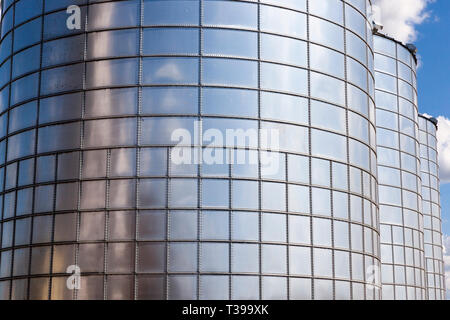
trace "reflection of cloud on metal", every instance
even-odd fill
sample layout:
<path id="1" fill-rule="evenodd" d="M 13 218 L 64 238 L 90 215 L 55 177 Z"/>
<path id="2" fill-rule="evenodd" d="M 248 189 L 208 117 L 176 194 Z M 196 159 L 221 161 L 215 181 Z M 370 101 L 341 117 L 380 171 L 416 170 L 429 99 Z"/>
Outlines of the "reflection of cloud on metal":
<path id="1" fill-rule="evenodd" d="M 179 104 L 179 100 L 171 91 L 167 91 L 164 95 L 162 99 L 162 107 L 165 109 L 169 109 L 172 107 L 177 105 L 178 102 Z"/>
<path id="2" fill-rule="evenodd" d="M 182 73 L 179 69 L 177 65 L 173 63 L 169 63 L 165 64 L 160 68 L 156 71 L 155 76 L 160 79 L 168 79 L 177 81 L 181 81 L 183 78 Z"/>

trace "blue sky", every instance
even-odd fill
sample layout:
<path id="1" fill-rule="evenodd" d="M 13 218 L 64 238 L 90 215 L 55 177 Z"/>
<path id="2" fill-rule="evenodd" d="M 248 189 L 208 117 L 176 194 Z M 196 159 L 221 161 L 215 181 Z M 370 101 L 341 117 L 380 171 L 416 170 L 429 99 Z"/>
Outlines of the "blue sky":
<path id="1" fill-rule="evenodd" d="M 439 0 L 428 5 L 428 10 L 432 11 L 430 18 L 426 21 L 416 27 L 418 33 L 418 37 L 415 43 L 418 48 L 421 61 L 421 66 L 418 71 L 419 109 L 421 113 L 426 113 L 435 116 L 443 116 L 450 119 L 450 37 L 449 33 L 450 29 L 450 1 L 446 0 Z M 443 227 L 444 234 L 450 235 L 450 183 L 441 185 L 442 215 L 444 220 Z"/>

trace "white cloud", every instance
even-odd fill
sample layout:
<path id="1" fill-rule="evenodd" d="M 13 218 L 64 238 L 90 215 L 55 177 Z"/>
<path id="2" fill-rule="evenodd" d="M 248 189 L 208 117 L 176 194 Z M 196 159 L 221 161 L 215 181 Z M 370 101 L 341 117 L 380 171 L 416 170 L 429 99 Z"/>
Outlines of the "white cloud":
<path id="1" fill-rule="evenodd" d="M 372 1 L 374 5 L 373 9 L 375 21 L 382 24 L 384 27 L 383 32 L 399 41 L 406 43 L 413 42 L 417 39 L 417 35 L 416 25 L 421 24 L 430 17 L 431 13 L 427 9 L 427 5 L 435 1 L 436 0 L 376 0 Z"/>
<path id="2" fill-rule="evenodd" d="M 450 183 L 450 120 L 442 116 L 441 116 L 436 119 L 438 119 L 438 129 L 437 133 L 438 145 L 439 158 L 440 174 L 441 183 Z M 449 247 L 449 255 L 450 253 L 450 245 Z"/>
<path id="3" fill-rule="evenodd" d="M 450 301 L 450 236 L 443 235 L 444 254 L 445 272 L 446 279 L 447 297 Z"/>

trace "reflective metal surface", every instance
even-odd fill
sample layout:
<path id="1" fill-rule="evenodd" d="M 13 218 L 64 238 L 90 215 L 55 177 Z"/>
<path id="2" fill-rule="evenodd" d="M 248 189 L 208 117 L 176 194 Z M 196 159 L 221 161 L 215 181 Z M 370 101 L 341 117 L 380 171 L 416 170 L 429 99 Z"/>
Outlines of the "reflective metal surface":
<path id="1" fill-rule="evenodd" d="M 424 223 L 424 241 L 427 283 L 428 295 L 430 300 L 439 299 L 445 300 L 445 268 L 443 258 L 442 225 L 439 184 L 439 171 L 436 132 L 438 129 L 433 121 L 421 116 L 419 118 L 419 135 L 421 166 L 422 188 Z"/>
<path id="2" fill-rule="evenodd" d="M 374 40 L 375 60 L 375 69 L 377 136 L 380 219 L 382 275 L 382 299 L 427 299 L 427 283 L 425 275 L 424 236 L 420 166 L 418 118 L 416 76 L 416 62 L 413 56 L 403 45 L 385 37 L 375 36 Z"/>
<path id="3" fill-rule="evenodd" d="M 247 1 L 201 0 L 7 0 L 3 2 L 0 53 L 0 299 L 381 299 L 444 299 L 445 292 L 435 125 L 417 115 L 416 61 L 404 46 L 383 36 L 372 37 L 369 0 L 273 0 Z M 180 151 L 193 151 L 226 161 L 177 163 L 178 140 L 172 136 L 181 129 L 190 136 L 217 134 L 225 136 L 230 129 L 249 133 L 245 139 L 193 141 L 184 144 Z M 68 28 L 68 5 L 80 6 L 80 29 Z M 261 129 L 279 132 L 277 150 L 267 149 Z M 71 287 L 74 271 L 80 270 L 80 287 Z M 246 160 L 238 164 L 239 150 Z M 273 159 L 268 168 L 262 160 Z"/>
<path id="4" fill-rule="evenodd" d="M 4 2 L 0 50 L 0 73 L 1 165 L 3 213 L 0 270 L 0 299 L 379 299 L 379 282 L 373 283 L 367 268 L 379 266 L 373 61 L 371 25 L 366 18 L 370 3 L 366 0 L 336 1 L 155 1 L 147 0 L 103 1 L 21 0 Z M 256 164 L 175 165 L 171 159 L 171 133 L 180 127 L 191 131 L 196 120 L 201 120 L 203 129 L 277 129 L 281 133 L 278 170 L 270 173 Z M 71 4 L 81 5 L 81 30 L 68 30 L 66 7 Z M 66 267 L 76 264 L 81 270 L 81 290 L 68 290 Z M 265 153 L 257 140 L 247 152 L 260 157 Z"/>

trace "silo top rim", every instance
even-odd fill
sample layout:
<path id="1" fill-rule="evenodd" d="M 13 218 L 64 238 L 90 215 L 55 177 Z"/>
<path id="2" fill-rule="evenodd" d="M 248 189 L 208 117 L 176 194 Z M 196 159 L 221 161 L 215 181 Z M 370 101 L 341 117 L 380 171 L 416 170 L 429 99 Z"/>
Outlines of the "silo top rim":
<path id="1" fill-rule="evenodd" d="M 390 40 L 402 46 L 411 53 L 412 57 L 413 56 L 416 63 L 416 65 L 418 61 L 417 58 L 417 49 L 415 50 L 412 49 L 412 47 L 416 48 L 413 44 L 407 43 L 409 44 L 405 44 L 398 40 L 385 34 L 378 32 L 374 32 L 374 35 L 377 36 L 382 37 L 386 39 Z"/>
<path id="2" fill-rule="evenodd" d="M 423 115 L 424 114 L 419 114 L 419 118 L 420 117 L 426 120 L 431 122 L 432 123 L 436 126 L 437 129 L 438 125 L 438 120 L 436 118 Z"/>

